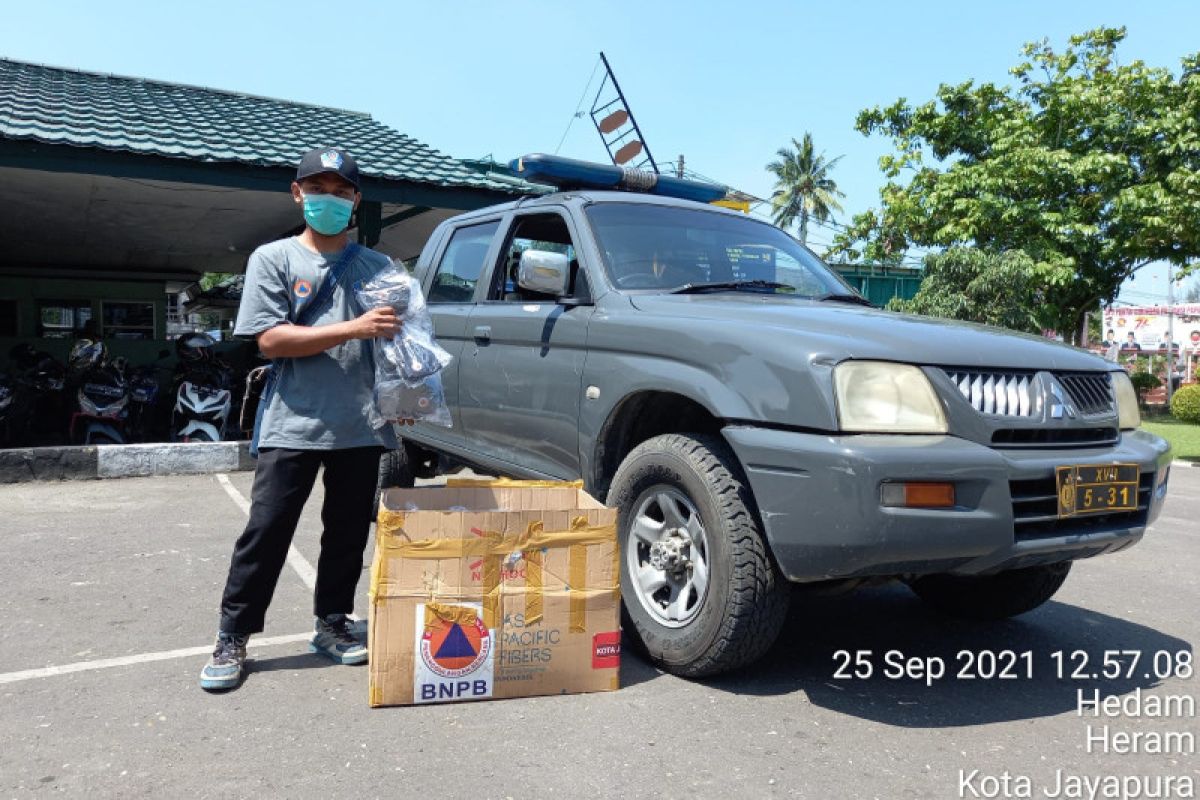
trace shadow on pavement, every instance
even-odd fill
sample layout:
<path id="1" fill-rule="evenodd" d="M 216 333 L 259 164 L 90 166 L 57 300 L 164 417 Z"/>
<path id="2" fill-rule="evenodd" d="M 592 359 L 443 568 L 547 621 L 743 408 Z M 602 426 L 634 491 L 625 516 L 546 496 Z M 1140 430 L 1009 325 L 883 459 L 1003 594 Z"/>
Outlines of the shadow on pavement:
<path id="1" fill-rule="evenodd" d="M 345 668 L 330 659 L 315 653 L 304 653 L 284 656 L 270 657 L 252 657 L 246 661 L 248 674 L 278 671 L 299 670 L 329 667 Z"/>
<path id="2" fill-rule="evenodd" d="M 1192 651 L 1191 643 L 1144 626 L 1079 607 L 1054 601 L 1020 618 L 994 623 L 974 623 L 940 616 L 926 607 L 902 585 L 890 585 L 833 597 L 813 597 L 797 591 L 784 628 L 775 646 L 761 662 L 743 671 L 703 682 L 712 689 L 744 695 L 781 695 L 802 691 L 815 706 L 899 727 L 948 727 L 1051 716 L 1077 709 L 1077 689 L 1117 696 L 1156 685 L 1152 657 L 1156 651 Z M 959 652 L 1001 651 L 1032 652 L 1032 679 L 1024 676 L 1025 661 L 1018 662 L 1021 678 L 1009 680 L 961 679 L 955 676 L 968 659 Z M 884 676 L 887 651 L 897 651 L 907 658 L 943 659 L 946 676 L 927 685 L 925 678 Z M 834 679 L 836 651 L 870 650 L 874 673 L 869 679 Z M 1100 676 L 1105 650 L 1140 650 L 1142 657 L 1135 675 L 1109 680 Z M 1087 678 L 1060 678 L 1052 653 L 1061 650 L 1067 673 L 1079 663 L 1070 657 L 1076 649 L 1088 653 Z"/>

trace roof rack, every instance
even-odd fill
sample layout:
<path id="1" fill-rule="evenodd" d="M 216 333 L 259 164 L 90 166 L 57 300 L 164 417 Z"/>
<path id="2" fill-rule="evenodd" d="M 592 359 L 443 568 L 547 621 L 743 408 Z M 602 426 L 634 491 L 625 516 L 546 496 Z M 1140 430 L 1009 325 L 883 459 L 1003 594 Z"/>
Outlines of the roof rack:
<path id="1" fill-rule="evenodd" d="M 516 176 L 530 182 L 553 185 L 560 190 L 579 189 L 605 189 L 631 191 L 708 203 L 723 198 L 728 190 L 722 186 L 613 165 L 596 163 L 545 154 L 530 154 L 512 161 L 510 167 Z"/>

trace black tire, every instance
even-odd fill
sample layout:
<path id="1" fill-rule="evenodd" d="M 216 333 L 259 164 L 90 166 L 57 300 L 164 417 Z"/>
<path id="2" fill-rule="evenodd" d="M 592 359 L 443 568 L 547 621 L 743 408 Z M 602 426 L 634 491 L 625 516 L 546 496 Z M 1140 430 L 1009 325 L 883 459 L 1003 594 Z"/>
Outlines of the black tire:
<path id="1" fill-rule="evenodd" d="M 1049 600 L 1064 583 L 1070 571 L 1072 562 L 1059 563 L 1004 571 L 993 575 L 968 577 L 940 574 L 921 577 L 909 582 L 909 586 L 920 599 L 946 615 L 975 620 L 994 621 L 1019 615 L 1037 608 Z"/>
<path id="2" fill-rule="evenodd" d="M 607 502 L 619 510 L 618 535 L 621 548 L 621 581 L 625 614 L 650 658 L 667 671 L 687 677 L 700 677 L 730 671 L 754 662 L 772 646 L 783 624 L 790 595 L 789 586 L 772 559 L 759 524 L 757 510 L 736 458 L 720 438 L 701 434 L 667 434 L 645 441 L 627 456 L 615 474 Z M 704 595 L 692 590 L 696 605 L 688 620 L 676 620 L 676 627 L 659 619 L 646 606 L 656 602 L 653 594 L 646 600 L 633 582 L 630 559 L 640 557 L 641 547 L 631 556 L 629 539 L 636 512 L 665 491 L 686 497 L 703 526 L 707 581 Z"/>
<path id="3" fill-rule="evenodd" d="M 383 491 L 388 488 L 412 488 L 415 484 L 415 477 L 409 465 L 408 455 L 406 447 L 402 441 L 398 449 L 385 451 L 380 459 L 377 486 L 371 516 L 372 520 L 377 517 Z"/>

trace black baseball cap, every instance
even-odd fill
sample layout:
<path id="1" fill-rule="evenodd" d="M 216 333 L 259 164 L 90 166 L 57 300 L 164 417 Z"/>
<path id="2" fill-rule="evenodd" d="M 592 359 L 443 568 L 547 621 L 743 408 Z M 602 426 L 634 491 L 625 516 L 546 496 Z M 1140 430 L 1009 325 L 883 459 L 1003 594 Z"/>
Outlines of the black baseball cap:
<path id="1" fill-rule="evenodd" d="M 351 183 L 357 190 L 359 186 L 359 173 L 357 163 L 347 152 L 338 148 L 329 147 L 315 148 L 304 155 L 299 162 L 295 180 L 299 182 L 305 178 L 322 173 L 334 173 Z"/>

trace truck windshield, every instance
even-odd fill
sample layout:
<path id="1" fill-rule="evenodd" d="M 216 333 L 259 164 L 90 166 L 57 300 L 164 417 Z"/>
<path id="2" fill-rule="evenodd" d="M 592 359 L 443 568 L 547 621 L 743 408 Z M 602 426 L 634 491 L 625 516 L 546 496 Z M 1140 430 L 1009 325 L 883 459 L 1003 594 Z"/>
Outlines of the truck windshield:
<path id="1" fill-rule="evenodd" d="M 824 262 L 782 231 L 766 223 L 705 210 L 636 203 L 596 203 L 586 210 L 612 281 L 620 289 L 668 292 L 714 284 L 713 290 L 765 292 L 810 298 L 854 293 Z"/>

